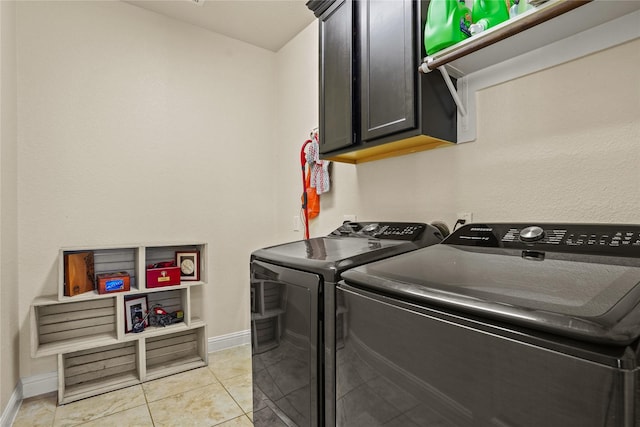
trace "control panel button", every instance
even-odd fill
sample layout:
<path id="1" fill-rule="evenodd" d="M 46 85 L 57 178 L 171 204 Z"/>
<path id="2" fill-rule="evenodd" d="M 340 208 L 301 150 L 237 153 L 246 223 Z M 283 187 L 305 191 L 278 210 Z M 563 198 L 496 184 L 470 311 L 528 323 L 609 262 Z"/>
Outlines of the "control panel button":
<path id="1" fill-rule="evenodd" d="M 362 231 L 366 233 L 370 233 L 375 231 L 378 229 L 379 225 L 377 223 L 373 223 L 364 227 Z"/>
<path id="2" fill-rule="evenodd" d="M 426 225 L 419 223 L 396 223 L 391 222 L 387 223 L 372 223 L 364 225 L 362 229 L 359 233 L 362 236 L 371 237 L 381 239 L 413 241 L 419 239 L 425 229 Z"/>
<path id="3" fill-rule="evenodd" d="M 520 240 L 527 242 L 533 242 L 542 239 L 544 236 L 544 231 L 541 227 L 537 226 L 532 226 L 522 229 L 520 235 Z"/>

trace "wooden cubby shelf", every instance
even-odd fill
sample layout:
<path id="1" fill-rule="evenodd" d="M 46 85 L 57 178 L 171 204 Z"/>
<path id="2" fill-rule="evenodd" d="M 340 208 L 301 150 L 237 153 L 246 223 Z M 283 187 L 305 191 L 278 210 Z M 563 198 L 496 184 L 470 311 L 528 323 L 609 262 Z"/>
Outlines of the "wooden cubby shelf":
<path id="1" fill-rule="evenodd" d="M 35 298 L 31 308 L 31 357 L 58 356 L 58 403 L 63 404 L 203 366 L 208 365 L 206 324 L 198 314 L 202 308 L 192 305 L 192 289 L 207 284 L 207 245 L 203 243 L 127 245 L 120 246 L 65 248 L 59 251 L 58 295 Z M 130 277 L 130 291 L 101 294 L 96 290 L 72 296 L 64 296 L 64 255 L 80 251 L 94 252 L 94 274 L 126 271 Z M 146 287 L 146 265 L 175 259 L 175 252 L 199 252 L 198 281 L 184 281 L 176 285 L 161 287 Z M 141 332 L 126 331 L 125 301 L 130 298 L 146 296 L 148 310 L 157 303 L 170 313 L 182 309 L 183 321 L 165 326 L 148 326 Z"/>

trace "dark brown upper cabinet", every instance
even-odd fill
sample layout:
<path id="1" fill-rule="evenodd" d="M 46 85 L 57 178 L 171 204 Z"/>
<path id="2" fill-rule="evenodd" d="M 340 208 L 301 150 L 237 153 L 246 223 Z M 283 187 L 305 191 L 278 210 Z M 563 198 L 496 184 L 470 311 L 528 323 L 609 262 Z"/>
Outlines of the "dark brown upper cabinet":
<path id="1" fill-rule="evenodd" d="M 369 0 L 363 1 L 336 0 L 332 1 L 311 1 L 306 4 L 319 17 L 320 115 L 320 151 L 323 158 L 350 163 L 357 163 L 420 151 L 454 143 L 456 139 L 456 107 L 440 73 L 420 74 L 418 68 L 424 56 L 423 33 L 429 1 L 399 0 Z"/>

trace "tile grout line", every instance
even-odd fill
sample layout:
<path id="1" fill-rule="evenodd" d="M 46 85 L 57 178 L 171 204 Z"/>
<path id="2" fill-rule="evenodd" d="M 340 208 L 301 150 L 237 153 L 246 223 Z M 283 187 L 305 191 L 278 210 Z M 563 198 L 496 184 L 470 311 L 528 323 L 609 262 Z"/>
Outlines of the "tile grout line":
<path id="1" fill-rule="evenodd" d="M 247 415 L 247 413 L 240 403 L 238 402 L 230 391 L 225 385 L 223 381 L 218 378 L 214 372 L 214 375 L 219 382 L 232 399 L 238 406 L 242 411 L 244 415 Z M 227 379 L 229 379 L 236 378 L 241 376 L 242 375 L 238 375 Z"/>
<path id="2" fill-rule="evenodd" d="M 236 399 L 225 384 L 223 379 L 219 378 L 211 367 L 211 364 L 209 364 L 208 367 L 216 379 L 221 384 L 224 389 L 236 404 L 241 410 L 243 414 L 251 423 L 253 426 L 253 421 L 245 410 L 242 406 Z M 247 374 L 239 374 L 232 377 L 227 378 L 226 380 L 230 380 L 236 378 L 238 378 Z M 222 422 L 224 423 L 231 420 L 227 420 Z M 235 417 L 234 419 L 240 417 Z M 216 425 L 223 424 L 220 423 Z"/>
<path id="3" fill-rule="evenodd" d="M 151 419 L 152 427 L 155 427 L 156 425 L 154 418 L 149 406 L 149 401 L 146 393 L 144 389 L 144 386 L 142 386 L 142 390 L 144 395 L 146 406 L 150 419 Z"/>

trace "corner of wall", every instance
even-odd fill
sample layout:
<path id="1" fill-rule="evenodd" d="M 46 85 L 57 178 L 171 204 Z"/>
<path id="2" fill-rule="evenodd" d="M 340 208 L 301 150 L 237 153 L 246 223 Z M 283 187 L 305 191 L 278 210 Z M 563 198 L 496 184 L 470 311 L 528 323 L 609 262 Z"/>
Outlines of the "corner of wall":
<path id="1" fill-rule="evenodd" d="M 5 417 L 18 406 L 21 396 L 17 396 L 14 387 L 19 387 L 19 347 L 18 340 L 13 338 L 19 335 L 18 299 L 17 242 L 17 102 L 16 81 L 17 77 L 16 42 L 16 1 L 0 1 L 0 8 L 0 262 L 0 292 L 2 296 L 0 306 L 0 341 L 4 343 L 0 349 L 0 408 L 4 408 L 2 419 L 4 425 Z"/>

